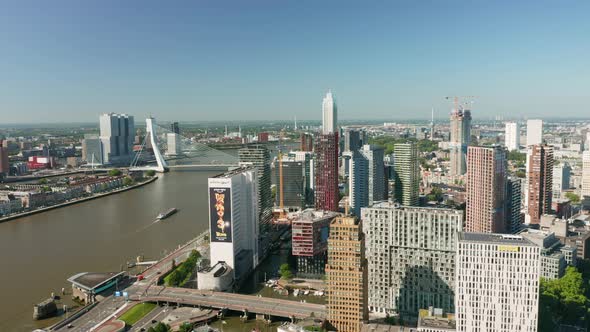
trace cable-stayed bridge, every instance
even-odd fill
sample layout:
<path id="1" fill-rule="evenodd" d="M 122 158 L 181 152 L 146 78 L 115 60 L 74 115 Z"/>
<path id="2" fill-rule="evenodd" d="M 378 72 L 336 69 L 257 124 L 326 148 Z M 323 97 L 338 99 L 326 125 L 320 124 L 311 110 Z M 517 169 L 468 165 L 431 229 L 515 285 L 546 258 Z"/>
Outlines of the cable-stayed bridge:
<path id="1" fill-rule="evenodd" d="M 130 166 L 130 170 L 154 170 L 158 172 L 165 172 L 172 168 L 213 167 L 232 167 L 238 165 L 238 157 L 222 151 L 214 149 L 204 144 L 194 141 L 194 140 L 173 132 L 168 128 L 156 125 L 155 119 L 150 117 L 146 119 L 146 135 Z"/>

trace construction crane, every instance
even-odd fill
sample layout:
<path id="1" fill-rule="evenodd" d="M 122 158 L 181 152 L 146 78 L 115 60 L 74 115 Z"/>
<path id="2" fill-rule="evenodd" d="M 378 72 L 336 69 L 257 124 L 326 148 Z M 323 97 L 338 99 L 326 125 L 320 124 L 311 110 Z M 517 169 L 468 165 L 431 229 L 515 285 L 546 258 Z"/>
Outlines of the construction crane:
<path id="1" fill-rule="evenodd" d="M 454 110 L 460 111 L 468 109 L 471 104 L 473 104 L 474 100 L 478 97 L 476 96 L 446 96 L 445 99 L 448 100 L 453 100 Z"/>

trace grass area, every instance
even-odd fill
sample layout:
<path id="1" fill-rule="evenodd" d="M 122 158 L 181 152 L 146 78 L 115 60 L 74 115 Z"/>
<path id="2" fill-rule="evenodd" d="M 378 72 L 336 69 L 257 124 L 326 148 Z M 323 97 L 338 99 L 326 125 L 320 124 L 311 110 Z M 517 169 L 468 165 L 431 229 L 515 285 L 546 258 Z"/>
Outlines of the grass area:
<path id="1" fill-rule="evenodd" d="M 154 303 L 150 303 L 146 302 L 142 303 L 136 305 L 122 315 L 119 319 L 125 322 L 126 324 L 131 326 L 141 319 L 153 310 L 157 305 Z"/>
<path id="2" fill-rule="evenodd" d="M 185 285 L 189 281 L 192 274 L 195 268 L 197 263 L 201 256 L 197 250 L 193 250 L 187 259 L 167 275 L 163 278 L 165 285 L 170 286 L 177 286 L 181 287 Z"/>

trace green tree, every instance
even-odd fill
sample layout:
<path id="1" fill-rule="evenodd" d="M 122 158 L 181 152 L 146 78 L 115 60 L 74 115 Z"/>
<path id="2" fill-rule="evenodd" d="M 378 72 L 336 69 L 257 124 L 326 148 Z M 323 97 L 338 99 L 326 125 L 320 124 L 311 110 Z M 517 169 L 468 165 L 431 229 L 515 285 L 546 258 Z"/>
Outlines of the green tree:
<path id="1" fill-rule="evenodd" d="M 120 176 L 122 173 L 122 171 L 118 169 L 112 169 L 108 171 L 108 175 L 111 176 Z"/>
<path id="2" fill-rule="evenodd" d="M 154 326 L 149 328 L 148 331 L 149 332 L 171 332 L 172 330 L 170 326 L 161 322 L 159 322 Z"/>
<path id="3" fill-rule="evenodd" d="M 192 332 L 193 327 L 191 323 L 185 322 L 179 328 L 179 332 Z"/>
<path id="4" fill-rule="evenodd" d="M 126 177 L 123 179 L 123 183 L 125 186 L 129 186 L 132 185 L 134 181 L 133 180 L 131 177 Z"/>
<path id="5" fill-rule="evenodd" d="M 519 151 L 513 150 L 508 153 L 508 160 L 510 161 L 521 162 L 525 162 L 526 160 L 526 154 L 524 153 L 520 153 Z"/>
<path id="6" fill-rule="evenodd" d="M 575 267 L 568 267 L 564 276 L 559 279 L 549 280 L 542 278 L 540 284 L 540 293 L 539 314 L 541 318 L 539 321 L 539 331 L 553 331 L 556 324 L 578 325 L 585 319 L 588 312 L 588 299 L 586 295 L 588 291 L 587 287 L 588 282 L 583 279 L 582 273 L 578 271 Z M 544 317 L 544 315 L 551 318 Z"/>
<path id="7" fill-rule="evenodd" d="M 293 276 L 289 264 L 285 263 L 280 266 L 279 271 L 281 278 L 286 279 L 291 279 Z"/>
<path id="8" fill-rule="evenodd" d="M 147 177 L 151 177 L 155 176 L 156 172 L 153 170 L 149 170 L 145 172 L 145 174 Z"/>
<path id="9" fill-rule="evenodd" d="M 567 192 L 566 194 L 565 192 L 565 197 L 570 200 L 572 204 L 576 204 L 580 203 L 580 196 L 572 192 Z"/>
<path id="10" fill-rule="evenodd" d="M 38 180 L 38 184 L 43 185 L 47 184 L 48 182 L 49 181 L 45 178 L 41 178 L 43 179 Z"/>

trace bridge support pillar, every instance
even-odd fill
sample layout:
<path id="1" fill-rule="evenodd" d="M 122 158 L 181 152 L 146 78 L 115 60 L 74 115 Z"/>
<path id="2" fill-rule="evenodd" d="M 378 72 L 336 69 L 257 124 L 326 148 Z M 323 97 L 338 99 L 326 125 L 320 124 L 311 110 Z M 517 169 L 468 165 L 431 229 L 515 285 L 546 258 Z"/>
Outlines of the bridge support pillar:
<path id="1" fill-rule="evenodd" d="M 248 319 L 248 315 L 249 313 L 247 309 L 244 309 L 243 311 L 243 315 L 240 317 L 242 321 L 247 321 Z"/>

